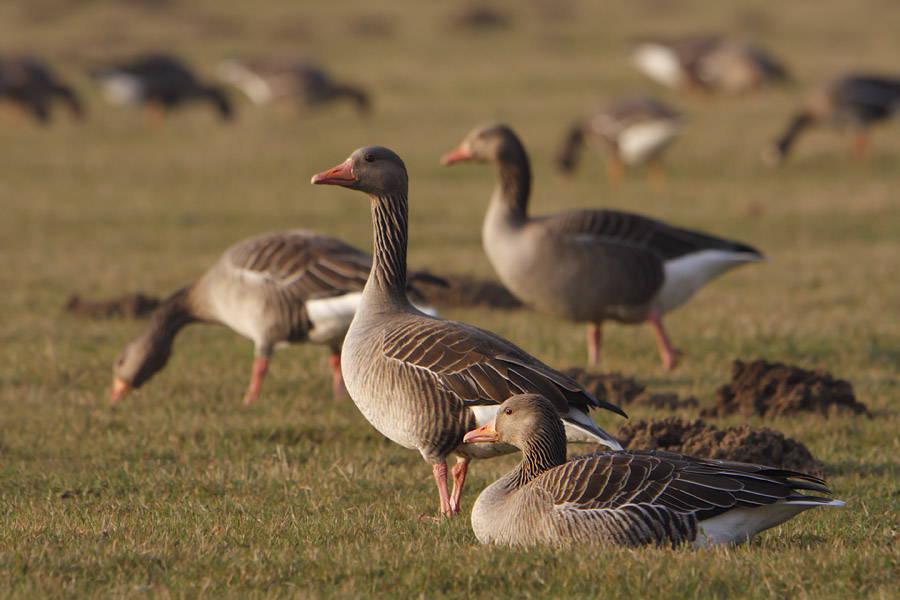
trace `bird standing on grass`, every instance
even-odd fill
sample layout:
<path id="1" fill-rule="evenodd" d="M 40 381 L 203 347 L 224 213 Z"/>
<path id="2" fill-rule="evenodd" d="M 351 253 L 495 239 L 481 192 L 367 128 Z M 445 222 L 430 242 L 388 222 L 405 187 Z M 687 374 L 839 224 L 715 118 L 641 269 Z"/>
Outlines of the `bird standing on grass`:
<path id="1" fill-rule="evenodd" d="M 466 444 L 503 443 L 522 449 L 522 461 L 514 470 L 486 488 L 476 500 L 472 514 L 472 525 L 479 542 L 513 546 L 589 544 L 634 545 L 732 545 L 747 542 L 760 531 L 776 526 L 803 511 L 818 506 L 842 506 L 845 502 L 799 492 L 831 493 L 822 480 L 806 474 L 750 464 L 698 458 L 659 451 L 633 451 L 605 452 L 577 457 L 567 462 L 564 429 L 552 405 L 539 395 L 517 395 L 502 403 L 493 421 L 464 435 Z"/>
<path id="2" fill-rule="evenodd" d="M 297 230 L 263 235 L 242 241 L 228 249 L 200 279 L 176 292 L 155 310 L 143 332 L 127 346 L 115 363 L 111 400 L 116 402 L 134 388 L 140 387 L 167 363 L 175 335 L 186 325 L 197 322 L 221 323 L 254 342 L 255 355 L 250 382 L 243 399 L 245 406 L 256 400 L 268 368 L 270 357 L 277 343 L 311 342 L 326 345 L 331 349 L 332 391 L 335 401 L 343 395 L 344 387 L 340 357 L 343 338 L 355 313 L 372 264 L 371 256 L 333 237 L 310 231 Z M 433 281 L 438 278 L 416 275 Z"/>
<path id="3" fill-rule="evenodd" d="M 869 157 L 870 143 L 869 128 L 871 124 L 890 118 L 900 110 L 900 78 L 894 78 L 870 75 L 850 74 L 827 82 L 810 94 L 803 106 L 792 118 L 787 128 L 774 144 L 763 151 L 762 160 L 771 167 L 781 165 L 800 133 L 816 124 L 828 124 L 847 130 L 852 136 L 852 154 L 856 160 L 865 160 Z"/>
<path id="4" fill-rule="evenodd" d="M 49 122 L 51 117 L 50 108 L 51 102 L 57 98 L 66 104 L 74 118 L 81 119 L 85 116 L 80 100 L 70 87 L 63 83 L 51 73 L 50 69 L 41 61 L 31 56 L 0 56 L 0 99 L 8 99 L 34 114 L 38 121 L 45 124 Z"/>
<path id="5" fill-rule="evenodd" d="M 503 284 L 522 301 L 535 309 L 569 320 L 588 323 L 588 361 L 592 366 L 599 361 L 602 322 L 609 319 L 627 323 L 649 322 L 654 330 L 664 370 L 675 367 L 678 354 L 663 328 L 662 316 L 685 302 L 707 282 L 735 266 L 765 260 L 761 253 L 749 245 L 670 225 L 640 215 L 618 211 L 589 209 L 532 217 L 527 214 L 531 183 L 530 164 L 525 150 L 518 137 L 508 126 L 499 124 L 474 129 L 457 148 L 442 158 L 445 165 L 468 161 L 493 165 L 497 182 L 482 229 L 482 240 L 485 252 Z"/>
<path id="6" fill-rule="evenodd" d="M 625 416 L 621 409 L 593 397 L 577 382 L 543 364 L 504 338 L 482 329 L 429 316 L 412 307 L 405 293 L 408 231 L 408 178 L 404 163 L 393 151 L 378 146 L 359 149 L 340 165 L 312 177 L 312 184 L 338 185 L 363 192 L 370 197 L 375 237 L 373 267 L 358 309 L 346 337 L 341 359 L 348 392 L 362 413 L 375 428 L 398 445 L 419 451 L 432 468 L 439 494 L 441 515 L 449 516 L 457 513 L 470 459 L 489 458 L 514 451 L 507 444 L 463 445 L 464 432 L 488 421 L 507 397 L 520 393 L 540 393 L 547 397 L 562 417 L 569 441 L 589 441 L 620 449 L 618 442 L 594 423 L 587 413 L 592 408 L 604 408 Z M 447 458 L 453 453 L 460 459 L 452 470 L 453 488 L 448 495 Z"/>
<path id="7" fill-rule="evenodd" d="M 127 62 L 95 70 L 90 74 L 101 84 L 105 98 L 110 104 L 119 105 L 128 103 L 141 104 L 144 108 L 148 122 L 155 126 L 164 122 L 168 112 L 183 103 L 200 100 L 209 102 L 222 120 L 229 120 L 234 116 L 231 104 L 221 89 L 202 83 L 184 63 L 174 57 L 160 54 L 148 54 Z"/>

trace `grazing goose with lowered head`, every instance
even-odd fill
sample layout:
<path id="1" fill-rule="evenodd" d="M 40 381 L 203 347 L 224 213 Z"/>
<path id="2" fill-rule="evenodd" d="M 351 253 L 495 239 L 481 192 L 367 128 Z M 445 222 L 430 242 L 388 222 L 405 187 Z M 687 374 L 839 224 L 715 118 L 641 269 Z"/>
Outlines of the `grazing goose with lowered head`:
<path id="1" fill-rule="evenodd" d="M 132 389 L 140 387 L 167 363 L 175 336 L 184 326 L 196 322 L 221 323 L 255 343 L 255 357 L 250 382 L 243 399 L 245 405 L 253 402 L 258 396 L 275 345 L 282 342 L 311 342 L 330 346 L 334 398 L 339 399 L 344 389 L 340 363 L 342 341 L 358 305 L 371 267 L 371 256 L 333 237 L 310 231 L 297 230 L 262 235 L 242 241 L 227 249 L 215 264 L 200 279 L 176 292 L 156 309 L 143 332 L 126 347 L 114 365 L 112 401 L 117 401 Z"/>
<path id="2" fill-rule="evenodd" d="M 370 195 L 375 237 L 372 273 L 364 289 L 360 305 L 347 334 L 342 353 L 342 367 L 349 394 L 368 421 L 385 436 L 401 446 L 418 451 L 432 467 L 440 498 L 441 515 L 457 514 L 470 459 L 488 458 L 515 451 L 506 444 L 492 444 L 476 447 L 463 445 L 463 434 L 492 417 L 498 405 L 511 395 L 528 392 L 545 394 L 562 417 L 569 441 L 588 441 L 618 448 L 618 442 L 592 422 L 587 410 L 602 407 L 625 416 L 621 409 L 593 397 L 577 382 L 543 364 L 504 338 L 482 329 L 429 316 L 413 307 L 405 294 L 408 229 L 408 181 L 405 165 L 395 153 L 384 147 L 359 148 L 339 166 L 313 176 L 312 184 L 340 185 Z M 453 453 L 460 458 L 452 470 L 453 490 L 448 495 L 446 458 Z"/>
<path id="3" fill-rule="evenodd" d="M 640 545 L 731 545 L 746 542 L 759 532 L 779 524 L 801 512 L 817 506 L 842 506 L 844 502 L 798 492 L 803 491 L 831 494 L 820 479 L 801 473 L 750 464 L 698 458 L 659 451 L 625 451 L 590 454 L 566 461 L 565 431 L 552 405 L 539 395 L 517 395 L 504 402 L 491 422 L 465 435 L 466 443 L 505 443 L 522 449 L 522 461 L 513 471 L 484 489 L 472 509 L 472 525 L 479 542 L 514 546 L 587 544 Z"/>
<path id="4" fill-rule="evenodd" d="M 698 36 L 671 40 L 646 40 L 635 44 L 632 55 L 632 62 L 641 71 L 656 82 L 673 89 L 684 89 L 705 94 L 718 91 L 738 95 L 761 91 L 772 83 L 787 81 L 788 72 L 781 63 L 760 47 L 729 40 L 716 36 Z"/>
<path id="5" fill-rule="evenodd" d="M 569 320 L 588 323 L 588 360 L 593 366 L 599 359 L 602 321 L 610 319 L 626 323 L 649 322 L 653 327 L 664 369 L 674 368 L 678 357 L 662 325 L 662 315 L 686 302 L 700 287 L 723 272 L 747 262 L 765 260 L 759 252 L 746 244 L 676 227 L 637 214 L 607 210 L 580 210 L 531 218 L 527 212 L 531 182 L 530 164 L 525 150 L 515 133 L 506 125 L 493 125 L 474 129 L 458 147 L 443 157 L 443 164 L 471 161 L 493 164 L 497 182 L 482 229 L 482 240 L 485 252 L 503 284 L 522 301 L 536 309 Z"/>
<path id="6" fill-rule="evenodd" d="M 570 129 L 557 160 L 559 171 L 564 176 L 570 176 L 574 170 L 583 147 L 588 140 L 598 140 L 608 147 L 610 157 L 607 163 L 608 179 L 613 183 L 619 183 L 624 177 L 625 167 L 644 163 L 648 163 L 648 180 L 661 185 L 664 179 L 664 170 L 662 164 L 662 155 L 671 142 L 680 134 L 683 128 L 682 119 L 678 113 L 658 100 L 644 96 L 628 96 L 615 99 L 597 108 L 588 118 L 578 122 Z"/>
<path id="7" fill-rule="evenodd" d="M 322 69 L 311 64 L 274 61 L 242 61 L 231 59 L 218 64 L 217 73 L 219 79 L 238 88 L 256 105 L 263 105 L 279 101 L 292 102 L 297 107 L 313 107 L 342 99 L 346 99 L 354 103 L 361 114 L 369 110 L 369 95 L 359 87 L 335 81 Z"/>
<path id="8" fill-rule="evenodd" d="M 0 99 L 6 98 L 16 103 L 33 114 L 38 121 L 45 124 L 51 120 L 50 106 L 53 99 L 58 98 L 67 105 L 73 117 L 79 119 L 84 118 L 84 111 L 80 101 L 71 88 L 55 77 L 47 66 L 37 58 L 29 56 L 0 56 Z"/>
<path id="9" fill-rule="evenodd" d="M 223 121 L 233 117 L 231 104 L 221 89 L 200 82 L 191 70 L 181 61 L 171 56 L 158 54 L 148 54 L 127 62 L 95 70 L 91 74 L 101 85 L 105 97 L 110 104 L 119 105 L 130 103 L 143 105 L 149 122 L 158 123 L 164 120 L 169 110 L 188 101 L 201 100 L 209 102 Z"/>
<path id="10" fill-rule="evenodd" d="M 853 141 L 853 157 L 859 160 L 867 160 L 869 153 L 869 126 L 873 123 L 888 119 L 900 110 L 900 79 L 873 75 L 849 74 L 827 82 L 814 91 L 808 98 L 801 109 L 794 115 L 785 131 L 773 145 L 763 151 L 763 161 L 770 166 L 777 166 L 782 163 L 798 136 L 811 125 L 828 124 L 850 131 Z"/>

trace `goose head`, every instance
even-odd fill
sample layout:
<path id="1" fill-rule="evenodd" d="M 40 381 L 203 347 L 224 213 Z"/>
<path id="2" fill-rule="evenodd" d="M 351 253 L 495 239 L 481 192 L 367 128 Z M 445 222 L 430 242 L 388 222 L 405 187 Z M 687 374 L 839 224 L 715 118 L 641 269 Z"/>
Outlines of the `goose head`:
<path id="1" fill-rule="evenodd" d="M 549 448 L 561 449 L 564 460 L 566 443 L 565 429 L 557 411 L 549 400 L 540 395 L 532 394 L 521 394 L 510 397 L 499 408 L 496 416 L 483 427 L 468 432 L 463 439 L 464 443 L 497 442 L 508 444 L 524 450 L 538 446 Z"/>
<path id="2" fill-rule="evenodd" d="M 460 162 L 493 163 L 518 160 L 526 153 L 519 139 L 509 126 L 502 124 L 494 124 L 474 128 L 456 148 L 442 157 L 441 164 L 448 165 Z"/>
<path id="3" fill-rule="evenodd" d="M 116 360 L 113 367 L 113 382 L 111 394 L 111 401 L 115 403 L 126 395 L 133 389 L 139 388 L 157 372 L 165 366 L 170 355 L 170 345 L 154 343 L 149 339 L 142 336 L 130 343 Z"/>
<path id="4" fill-rule="evenodd" d="M 314 175 L 311 180 L 311 184 L 328 185 L 336 185 L 360 191 L 376 197 L 384 197 L 401 190 L 405 193 L 408 185 L 408 175 L 402 159 L 395 152 L 380 146 L 371 146 L 357 149 L 341 164 L 329 170 Z"/>

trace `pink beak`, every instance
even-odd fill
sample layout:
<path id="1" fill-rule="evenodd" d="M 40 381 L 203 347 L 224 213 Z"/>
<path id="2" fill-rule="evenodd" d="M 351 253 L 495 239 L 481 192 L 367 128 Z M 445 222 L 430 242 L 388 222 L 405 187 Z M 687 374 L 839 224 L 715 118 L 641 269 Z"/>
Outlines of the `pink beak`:
<path id="1" fill-rule="evenodd" d="M 329 170 L 314 175 L 311 180 L 311 184 L 317 184 L 347 186 L 351 185 L 356 181 L 356 177 L 352 173 L 352 160 L 349 158 L 341 164 Z"/>
<path id="2" fill-rule="evenodd" d="M 112 389 L 110 397 L 111 403 L 115 403 L 127 394 L 133 388 L 130 384 L 114 375 Z"/>
<path id="3" fill-rule="evenodd" d="M 441 165 L 449 165 L 460 162 L 472 160 L 472 154 L 471 150 L 465 142 L 464 142 L 455 149 L 444 155 L 441 160 Z"/>
<path id="4" fill-rule="evenodd" d="M 495 427 L 496 421 L 496 416 L 487 423 L 487 424 L 480 428 L 472 430 L 465 434 L 463 441 L 465 443 L 496 442 L 498 441 L 498 434 Z"/>

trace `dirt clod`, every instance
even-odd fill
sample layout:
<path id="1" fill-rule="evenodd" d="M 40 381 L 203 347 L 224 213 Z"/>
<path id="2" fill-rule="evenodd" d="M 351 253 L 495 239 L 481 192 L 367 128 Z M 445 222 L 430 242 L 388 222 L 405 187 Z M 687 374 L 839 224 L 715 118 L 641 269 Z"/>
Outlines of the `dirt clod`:
<path id="1" fill-rule="evenodd" d="M 771 467 L 798 471 L 821 477 L 827 477 L 831 471 L 820 461 L 815 459 L 805 445 L 785 436 L 781 433 L 767 428 L 753 428 L 743 425 L 719 429 L 700 420 L 691 421 L 672 416 L 663 419 L 630 423 L 619 428 L 615 436 L 626 449 L 657 449 L 699 457 L 759 464 Z"/>
<path id="2" fill-rule="evenodd" d="M 850 382 L 835 378 L 828 372 L 821 370 L 809 371 L 793 366 L 759 360 L 751 362 L 736 360 L 732 364 L 732 381 L 718 388 L 715 395 L 716 405 L 705 409 L 700 413 L 704 417 L 719 417 L 733 414 L 770 416 L 793 415 L 810 412 L 828 415 L 837 412 L 869 415 L 866 406 L 856 401 Z"/>
<path id="3" fill-rule="evenodd" d="M 688 407 L 696 407 L 699 403 L 692 397 L 682 399 L 673 393 L 654 394 L 647 391 L 645 386 L 632 379 L 616 373 L 608 374 L 597 374 L 588 372 L 577 366 L 564 371 L 565 374 L 571 377 L 586 388 L 590 393 L 600 400 L 604 400 L 620 407 L 628 405 L 672 410 Z"/>
<path id="4" fill-rule="evenodd" d="M 140 292 L 124 294 L 122 297 L 105 300 L 84 300 L 76 293 L 72 293 L 64 303 L 63 311 L 77 316 L 97 319 L 118 317 L 133 318 L 142 318 L 152 313 L 160 303 L 159 298 L 148 296 Z"/>
<path id="5" fill-rule="evenodd" d="M 521 302 L 512 295 L 502 284 L 492 281 L 479 279 L 463 275 L 443 275 L 438 276 L 447 282 L 447 286 L 438 285 L 427 281 L 415 281 L 415 287 L 421 292 L 428 303 L 440 308 L 485 307 L 503 309 L 517 309 L 522 307 Z"/>

